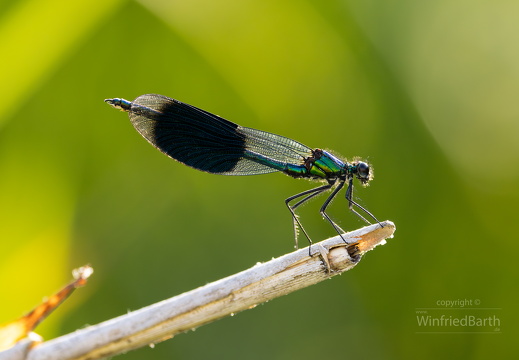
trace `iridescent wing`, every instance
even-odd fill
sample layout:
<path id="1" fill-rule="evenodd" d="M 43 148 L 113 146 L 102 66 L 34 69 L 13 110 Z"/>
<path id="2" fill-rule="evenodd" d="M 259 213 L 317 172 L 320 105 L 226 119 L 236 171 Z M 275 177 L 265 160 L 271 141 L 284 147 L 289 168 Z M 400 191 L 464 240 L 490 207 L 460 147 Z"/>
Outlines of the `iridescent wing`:
<path id="1" fill-rule="evenodd" d="M 304 159 L 312 155 L 312 150 L 303 144 L 282 136 L 250 128 L 243 127 L 203 110 L 168 97 L 154 94 L 141 95 L 133 101 L 129 110 L 129 117 L 134 127 L 149 143 L 168 156 L 184 164 L 199 170 L 215 174 L 230 175 L 252 175 L 268 173 L 283 170 L 285 164 L 291 164 L 300 165 L 304 163 Z"/>

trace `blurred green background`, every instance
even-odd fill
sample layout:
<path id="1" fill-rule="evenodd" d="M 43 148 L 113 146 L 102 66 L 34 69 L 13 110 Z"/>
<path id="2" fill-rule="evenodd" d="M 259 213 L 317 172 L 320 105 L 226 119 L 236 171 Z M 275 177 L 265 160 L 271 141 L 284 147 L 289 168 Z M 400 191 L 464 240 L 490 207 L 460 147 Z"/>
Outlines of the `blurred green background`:
<path id="1" fill-rule="evenodd" d="M 358 155 L 372 162 L 376 177 L 369 188 L 357 188 L 358 200 L 381 220 L 390 219 L 397 225 L 396 237 L 366 256 L 356 268 L 341 276 L 158 344 L 123 355 L 120 359 L 280 359 L 295 358 L 466 359 L 511 358 L 517 354 L 518 274 L 515 258 L 519 245 L 513 220 L 519 198 L 519 101 L 518 2 L 433 1 L 290 1 L 268 0 L 123 1 L 3 0 L 0 4 L 0 248 L 0 323 L 19 317 L 70 280 L 70 269 L 89 263 L 96 269 L 91 281 L 36 329 L 46 340 L 100 322 L 219 279 L 292 250 L 292 226 L 283 199 L 316 185 L 279 174 L 246 177 L 225 177 L 198 172 L 168 159 L 150 146 L 134 131 L 126 115 L 110 108 L 102 100 L 113 96 L 131 99 L 146 93 L 159 93 L 190 103 L 243 125 L 291 137 L 311 147 L 324 147 L 350 159 Z M 451 328 L 425 329 L 417 324 L 417 308 L 435 308 L 429 314 L 463 317 L 469 309 L 442 309 L 441 302 L 459 300 L 478 302 L 471 314 L 497 316 L 501 323 L 494 328 Z M 321 199 L 302 208 L 301 218 L 315 241 L 334 235 L 332 228 L 318 216 Z M 342 194 L 328 211 L 344 228 L 353 229 L 364 225 L 348 211 Z"/>

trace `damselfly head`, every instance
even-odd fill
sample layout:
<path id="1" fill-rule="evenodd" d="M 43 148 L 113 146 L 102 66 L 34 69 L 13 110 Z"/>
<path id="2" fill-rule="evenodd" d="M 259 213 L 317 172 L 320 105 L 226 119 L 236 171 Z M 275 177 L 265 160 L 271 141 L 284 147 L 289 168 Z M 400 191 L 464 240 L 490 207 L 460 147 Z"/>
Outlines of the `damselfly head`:
<path id="1" fill-rule="evenodd" d="M 373 172 L 369 164 L 365 162 L 361 161 L 357 161 L 353 162 L 353 174 L 361 181 L 362 185 L 368 185 L 369 181 L 373 179 Z"/>

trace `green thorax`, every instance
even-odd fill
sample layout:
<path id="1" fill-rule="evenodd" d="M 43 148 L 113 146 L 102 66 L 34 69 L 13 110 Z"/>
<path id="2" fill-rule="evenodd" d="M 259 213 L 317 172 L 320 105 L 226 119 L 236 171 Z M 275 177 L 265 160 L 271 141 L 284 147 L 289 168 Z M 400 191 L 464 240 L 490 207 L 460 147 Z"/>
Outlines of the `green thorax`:
<path id="1" fill-rule="evenodd" d="M 314 149 L 311 157 L 306 158 L 303 165 L 287 164 L 286 168 L 283 172 L 294 177 L 306 177 L 326 179 L 338 177 L 346 172 L 347 165 L 333 155 L 321 149 Z"/>

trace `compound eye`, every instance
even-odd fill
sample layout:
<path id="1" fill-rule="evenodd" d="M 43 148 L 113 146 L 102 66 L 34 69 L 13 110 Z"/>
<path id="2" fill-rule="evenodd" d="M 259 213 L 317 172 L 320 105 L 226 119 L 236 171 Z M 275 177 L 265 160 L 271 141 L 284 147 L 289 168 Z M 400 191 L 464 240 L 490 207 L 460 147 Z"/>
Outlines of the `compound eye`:
<path id="1" fill-rule="evenodd" d="M 365 179 L 365 180 L 369 179 L 370 173 L 370 169 L 368 164 L 364 162 L 359 162 L 357 166 L 357 175 L 359 179 Z"/>

